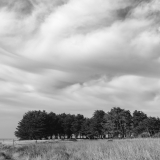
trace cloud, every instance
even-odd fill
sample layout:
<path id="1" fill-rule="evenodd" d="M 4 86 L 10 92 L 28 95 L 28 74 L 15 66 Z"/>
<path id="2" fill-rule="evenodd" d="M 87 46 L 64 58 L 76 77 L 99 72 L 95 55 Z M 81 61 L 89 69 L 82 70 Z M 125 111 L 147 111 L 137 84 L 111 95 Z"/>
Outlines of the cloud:
<path id="1" fill-rule="evenodd" d="M 40 109 L 60 113 L 64 112 L 75 113 L 81 113 L 90 117 L 95 109 L 102 109 L 107 112 L 111 107 L 118 106 L 133 110 L 142 110 L 151 115 L 158 115 L 159 111 L 158 109 L 160 96 L 159 89 L 159 80 L 160 74 L 159 70 L 160 64 L 159 44 L 160 40 L 159 35 L 159 8 L 160 4 L 158 0 L 102 0 L 98 1 L 94 0 L 28 0 L 23 1 L 19 0 L 0 0 L 0 38 L 0 96 L 0 110 L 3 115 L 11 115 L 15 125 L 20 117 L 27 111 L 33 109 Z M 12 133 L 7 136 L 13 136 L 13 131 Z"/>

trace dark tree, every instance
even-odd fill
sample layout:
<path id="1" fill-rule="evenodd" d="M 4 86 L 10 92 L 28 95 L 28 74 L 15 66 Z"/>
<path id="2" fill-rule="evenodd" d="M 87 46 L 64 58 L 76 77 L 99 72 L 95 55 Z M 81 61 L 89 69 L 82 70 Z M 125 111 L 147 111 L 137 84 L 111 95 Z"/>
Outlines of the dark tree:
<path id="1" fill-rule="evenodd" d="M 94 135 L 98 138 L 103 138 L 104 136 L 104 131 L 103 127 L 104 119 L 105 112 L 102 110 L 96 110 L 93 115 L 92 119 L 91 123 L 92 121 L 91 126 L 91 130 Z"/>
<path id="2" fill-rule="evenodd" d="M 58 129 L 59 128 L 58 124 L 59 126 L 58 121 L 59 120 L 57 115 L 55 114 L 56 113 L 50 112 L 47 117 L 47 131 L 48 137 L 49 135 L 51 140 L 53 136 L 54 135 L 57 139 L 58 133 Z"/>
<path id="3" fill-rule="evenodd" d="M 92 119 L 86 118 L 82 125 L 81 131 L 83 136 L 84 136 L 89 139 L 93 139 L 95 135 L 93 132 L 91 127 Z"/>
<path id="4" fill-rule="evenodd" d="M 63 125 L 65 135 L 67 135 L 67 138 L 72 138 L 72 134 L 73 134 L 71 127 L 72 129 L 72 123 L 74 122 L 75 116 L 76 115 L 73 115 L 67 114 L 65 118 L 63 120 L 62 127 Z"/>
<path id="5" fill-rule="evenodd" d="M 41 111 L 30 111 L 26 113 L 24 114 L 26 115 L 24 115 L 22 120 L 19 122 L 15 132 L 15 136 L 23 140 L 27 140 L 38 139 L 46 138 L 47 136 L 47 128 L 46 130 L 47 122 L 47 114 L 44 110 L 43 112 Z"/>
<path id="6" fill-rule="evenodd" d="M 135 110 L 133 113 L 133 120 L 132 118 L 133 122 L 133 132 L 135 136 L 137 136 L 143 132 L 145 131 L 145 126 L 142 125 L 142 122 L 147 119 L 148 119 L 147 115 L 141 111 L 139 111 Z"/>
<path id="7" fill-rule="evenodd" d="M 63 122 L 65 117 L 66 117 L 66 114 L 64 113 L 62 114 L 57 115 L 58 120 L 57 125 L 57 131 L 60 139 L 63 138 L 65 138 L 65 134 Z"/>
<path id="8" fill-rule="evenodd" d="M 64 139 L 67 135 L 67 138 L 71 138 L 73 133 L 71 127 L 72 129 L 72 123 L 74 122 L 75 116 L 76 115 L 67 114 L 63 113 L 63 114 L 58 115 L 59 120 L 58 121 L 58 126 L 59 124 L 58 130 L 60 138 L 63 137 Z"/>
<path id="9" fill-rule="evenodd" d="M 75 136 L 76 139 L 79 135 L 81 138 L 82 134 L 82 125 L 84 121 L 84 116 L 79 114 L 77 115 L 76 115 L 73 122 L 72 123 L 71 132 L 72 130 L 72 132 Z"/>

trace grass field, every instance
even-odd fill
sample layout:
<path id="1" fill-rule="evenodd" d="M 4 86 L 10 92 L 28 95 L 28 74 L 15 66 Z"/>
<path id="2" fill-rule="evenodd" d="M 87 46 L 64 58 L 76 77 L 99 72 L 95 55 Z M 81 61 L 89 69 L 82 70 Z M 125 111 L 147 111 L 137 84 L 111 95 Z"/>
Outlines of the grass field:
<path id="1" fill-rule="evenodd" d="M 4 160 L 8 159 L 15 160 L 160 160 L 160 139 L 133 139 L 129 140 L 117 140 L 109 141 L 105 140 L 89 141 L 84 141 L 67 143 L 63 143 L 33 144 L 23 146 L 15 147 L 16 148 L 10 147 L 1 147 L 0 160 Z"/>

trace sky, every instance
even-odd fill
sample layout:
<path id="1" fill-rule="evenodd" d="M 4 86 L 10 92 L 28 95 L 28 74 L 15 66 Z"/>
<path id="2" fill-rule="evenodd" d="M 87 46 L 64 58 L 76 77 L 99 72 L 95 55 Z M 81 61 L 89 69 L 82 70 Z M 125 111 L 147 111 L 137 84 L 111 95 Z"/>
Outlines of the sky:
<path id="1" fill-rule="evenodd" d="M 91 117 L 95 110 L 103 110 L 107 112 L 114 107 L 120 107 L 131 111 L 138 110 L 145 112 L 148 116 L 160 116 L 160 22 L 160 0 L 0 0 L 0 138 L 10 138 L 14 137 L 14 132 L 18 123 L 26 112 L 32 110 L 43 110 L 55 112 L 57 114 L 64 113 L 76 114 L 80 113 L 87 117 Z"/>

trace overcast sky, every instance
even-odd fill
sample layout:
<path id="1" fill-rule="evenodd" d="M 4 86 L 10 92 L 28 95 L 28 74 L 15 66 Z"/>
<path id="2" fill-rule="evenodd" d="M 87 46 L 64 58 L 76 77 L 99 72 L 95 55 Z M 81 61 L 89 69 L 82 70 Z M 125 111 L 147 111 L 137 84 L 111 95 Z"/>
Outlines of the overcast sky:
<path id="1" fill-rule="evenodd" d="M 24 113 L 30 110 L 45 110 L 48 112 L 52 111 L 58 114 L 64 112 L 74 114 L 81 113 L 89 118 L 95 110 L 103 110 L 107 112 L 113 107 L 118 106 L 131 111 L 138 110 L 144 111 L 150 116 L 160 116 L 160 12 L 160 0 L 0 0 L 0 138 L 14 138 L 14 132 L 18 122 L 21 120 Z"/>

